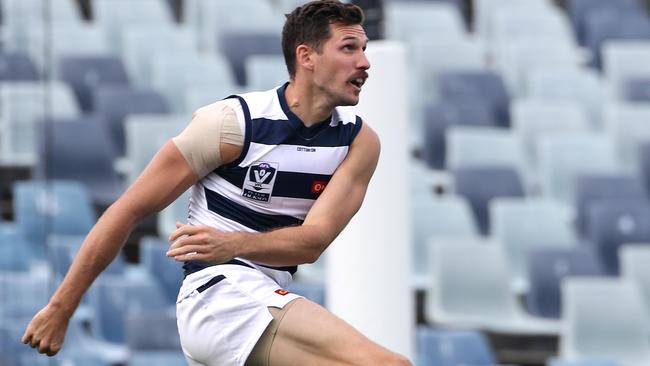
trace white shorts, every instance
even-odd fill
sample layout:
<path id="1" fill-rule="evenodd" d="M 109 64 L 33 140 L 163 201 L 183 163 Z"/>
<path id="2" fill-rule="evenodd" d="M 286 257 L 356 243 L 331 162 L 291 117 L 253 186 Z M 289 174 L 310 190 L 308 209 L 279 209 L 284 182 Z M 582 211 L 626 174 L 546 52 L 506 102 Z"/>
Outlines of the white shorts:
<path id="1" fill-rule="evenodd" d="M 300 296 L 284 290 L 291 281 L 291 276 L 288 272 L 270 269 L 251 264 L 254 268 L 233 264 L 226 264 L 209 267 L 189 275 L 183 281 L 177 301 L 177 319 L 182 349 L 190 365 L 223 366 L 243 366 L 256 343 L 273 318 L 267 307 L 283 308 L 286 304 Z"/>

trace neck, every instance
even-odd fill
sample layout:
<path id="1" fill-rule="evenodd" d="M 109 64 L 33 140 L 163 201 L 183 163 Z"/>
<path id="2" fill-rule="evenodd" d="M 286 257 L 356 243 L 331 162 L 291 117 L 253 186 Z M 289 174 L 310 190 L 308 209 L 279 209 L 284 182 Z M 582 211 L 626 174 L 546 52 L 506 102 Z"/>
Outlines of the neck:
<path id="1" fill-rule="evenodd" d="M 294 77 L 285 90 L 285 98 L 290 109 L 303 123 L 306 127 L 310 127 L 324 120 L 331 115 L 333 107 L 324 97 L 318 95 L 313 88 L 306 84 L 298 81 Z"/>

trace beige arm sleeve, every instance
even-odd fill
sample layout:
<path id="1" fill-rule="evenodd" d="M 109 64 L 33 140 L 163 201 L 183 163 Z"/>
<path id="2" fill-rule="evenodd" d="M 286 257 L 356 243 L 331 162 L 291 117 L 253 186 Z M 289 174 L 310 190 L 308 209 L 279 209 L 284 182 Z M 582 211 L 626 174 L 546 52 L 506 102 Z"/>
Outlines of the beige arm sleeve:
<path id="1" fill-rule="evenodd" d="M 243 115 L 239 101 L 235 99 L 230 99 L 216 102 L 198 109 L 193 115 L 191 122 L 180 134 L 172 139 L 175 144 L 194 171 L 199 177 L 203 177 L 226 162 L 222 160 L 220 148 L 222 143 L 230 144 L 241 147 L 244 141 L 243 134 Z"/>

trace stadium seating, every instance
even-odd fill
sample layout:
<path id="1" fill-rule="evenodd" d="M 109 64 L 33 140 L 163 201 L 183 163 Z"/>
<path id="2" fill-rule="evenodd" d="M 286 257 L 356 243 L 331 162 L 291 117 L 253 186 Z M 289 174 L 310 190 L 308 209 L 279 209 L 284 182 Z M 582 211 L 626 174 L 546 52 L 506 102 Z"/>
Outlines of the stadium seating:
<path id="1" fill-rule="evenodd" d="M 602 108 L 604 103 L 605 93 L 604 84 L 599 75 L 594 70 L 583 68 L 579 69 L 538 68 L 529 72 L 526 76 L 526 81 L 527 95 L 531 98 L 547 100 L 552 103 L 560 101 L 578 102 L 584 110 L 589 123 L 592 129 L 602 129 Z"/>
<path id="2" fill-rule="evenodd" d="M 141 240 L 139 245 L 140 261 L 151 277 L 161 288 L 165 297 L 169 304 L 175 304 L 183 278 L 182 264 L 177 262 L 171 258 L 168 258 L 165 254 L 169 247 L 169 241 L 149 236 Z"/>
<path id="3" fill-rule="evenodd" d="M 495 112 L 497 126 L 510 126 L 510 121 L 508 107 L 510 98 L 502 78 L 499 74 L 489 71 L 451 71 L 442 73 L 439 77 L 439 94 L 443 100 L 460 98 L 465 99 L 470 99 L 474 98 L 485 101 L 491 105 Z"/>
<path id="4" fill-rule="evenodd" d="M 445 157 L 446 161 L 445 167 L 450 170 L 466 167 L 506 167 L 515 170 L 526 186 L 530 175 L 528 169 L 531 163 L 526 160 L 523 143 L 518 135 L 509 130 L 493 127 L 452 126 L 445 131 L 446 149 Z"/>
<path id="5" fill-rule="evenodd" d="M 28 55 L 23 52 L 2 52 L 0 55 L 0 81 L 4 82 L 7 81 L 33 81 L 38 80 L 40 75 L 31 59 L 30 59 Z"/>
<path id="6" fill-rule="evenodd" d="M 125 119 L 128 115 L 135 114 L 165 114 L 170 112 L 170 108 L 167 102 L 161 94 L 153 90 L 143 89 L 134 89 L 127 86 L 103 86 L 95 89 L 94 99 L 95 113 L 105 122 L 118 156 L 123 156 L 125 149 L 124 124 Z"/>
<path id="7" fill-rule="evenodd" d="M 424 326 L 417 327 L 416 340 L 418 353 L 416 365 L 423 365 L 449 366 L 464 365 L 487 366 L 496 364 L 496 358 L 487 338 L 478 331 L 468 330 L 442 330 Z"/>
<path id="8" fill-rule="evenodd" d="M 611 136 L 606 134 L 588 133 L 568 133 L 559 135 L 543 135 L 536 142 L 536 154 L 538 158 L 538 169 L 542 194 L 547 197 L 557 199 L 567 203 L 573 203 L 575 199 L 575 179 L 582 174 L 592 174 L 617 173 L 621 171 L 620 165 Z"/>
<path id="9" fill-rule="evenodd" d="M 175 113 L 180 113 L 189 112 L 184 109 L 183 97 L 185 92 L 194 88 L 207 87 L 215 85 L 220 85 L 226 88 L 232 88 L 235 84 L 235 78 L 228 60 L 222 56 L 202 56 L 190 53 L 183 56 L 176 56 L 172 58 L 162 58 L 151 61 L 151 86 L 161 91 L 165 96 L 169 105 Z M 215 101 L 226 96 L 216 96 Z"/>
<path id="10" fill-rule="evenodd" d="M 35 164 L 37 156 L 37 145 L 40 135 L 44 133 L 42 125 L 37 123 L 47 115 L 53 118 L 74 118 L 79 116 L 81 112 L 73 92 L 69 86 L 59 81 L 43 82 L 23 81 L 21 82 L 4 82 L 0 83 L 0 129 L 0 159 L 10 164 L 31 166 Z"/>
<path id="11" fill-rule="evenodd" d="M 424 113 L 425 118 L 424 123 L 424 134 L 422 152 L 423 159 L 431 169 L 443 169 L 446 158 L 445 153 L 446 149 L 445 134 L 446 129 L 455 125 L 482 126 L 496 126 L 496 122 L 497 118 L 493 109 L 487 101 L 477 101 L 470 98 L 464 99 L 448 100 L 427 107 Z"/>
<path id="12" fill-rule="evenodd" d="M 619 275 L 619 262 L 618 251 L 621 246 L 628 243 L 650 243 L 650 205 L 647 201 L 635 199 L 631 201 L 619 200 L 601 201 L 593 202 L 587 209 L 586 226 L 586 238 L 595 245 L 596 251 L 608 275 Z"/>
<path id="13" fill-rule="evenodd" d="M 92 117 L 83 117 L 76 119 L 62 119 L 50 122 L 46 121 L 46 124 L 54 123 L 58 126 L 52 129 L 48 135 L 42 137 L 39 146 L 39 162 L 37 166 L 38 172 L 41 178 L 74 180 L 83 184 L 90 194 L 93 203 L 106 207 L 115 200 L 123 191 L 122 182 L 113 168 L 113 162 L 117 155 L 105 125 L 101 119 Z"/>
<path id="14" fill-rule="evenodd" d="M 93 332 L 98 338 L 111 342 L 124 343 L 126 339 L 127 319 L 134 314 L 161 314 L 167 311 L 168 303 L 163 294 L 161 289 L 157 284 L 146 278 L 128 281 L 123 278 L 114 278 L 104 277 L 96 281 L 89 291 L 89 302 L 93 309 L 91 324 Z"/>
<path id="15" fill-rule="evenodd" d="M 510 287 L 510 273 L 501 245 L 484 239 L 467 240 L 469 239 L 441 240 L 434 245 L 433 262 L 433 281 L 427 295 L 429 301 L 426 308 L 427 320 L 433 324 L 448 327 L 471 329 L 482 329 L 501 334 L 524 335 L 553 335 L 559 332 L 560 325 L 559 321 L 532 317 L 521 307 Z"/>
<path id="16" fill-rule="evenodd" d="M 430 196 L 411 201 L 411 227 L 413 231 L 413 269 L 415 274 L 423 278 L 421 282 L 425 284 L 429 282 L 432 268 L 431 257 L 433 242 L 438 238 L 473 238 L 479 235 L 474 216 L 468 202 L 464 197 L 453 195 L 444 195 L 437 197 Z"/>
<path id="17" fill-rule="evenodd" d="M 65 56 L 60 59 L 59 68 L 60 79 L 69 84 L 74 90 L 81 108 L 84 112 L 89 112 L 93 110 L 92 101 L 93 90 L 102 85 L 128 85 L 129 83 L 125 68 L 120 58 L 113 56 Z"/>
<path id="18" fill-rule="evenodd" d="M 520 197 L 524 196 L 524 188 L 521 179 L 515 170 L 507 167 L 464 167 L 452 170 L 455 188 L 456 193 L 467 198 L 473 211 L 479 230 L 480 234 L 487 234 L 490 226 L 490 219 L 488 209 L 489 202 L 496 197 Z"/>
<path id="19" fill-rule="evenodd" d="M 576 217 L 576 226 L 580 233 L 585 233 L 586 229 L 586 218 L 589 206 L 598 201 L 617 200 L 637 201 L 642 202 L 648 200 L 648 195 L 642 183 L 636 176 L 624 174 L 599 174 L 594 175 L 583 175 L 578 177 L 575 182 L 575 195 L 576 199 L 575 204 L 577 214 Z"/>
<path id="20" fill-rule="evenodd" d="M 528 256 L 530 251 L 536 249 L 568 249 L 576 246 L 577 236 L 572 225 L 573 211 L 571 206 L 555 201 L 542 198 L 508 198 L 498 197 L 489 202 L 490 232 L 502 246 L 512 277 L 513 290 L 523 294 L 528 290 L 529 284 L 528 270 L 529 266 Z"/>
<path id="21" fill-rule="evenodd" d="M 645 103 L 650 102 L 650 78 L 644 77 L 639 77 L 635 78 L 630 78 L 624 81 L 622 89 L 622 96 L 625 101 L 634 102 L 643 102 Z"/>
<path id="22" fill-rule="evenodd" d="M 632 41 L 615 41 L 607 42 L 602 49 L 603 57 L 603 72 L 609 83 L 609 94 L 614 99 L 623 99 L 622 89 L 625 81 L 631 78 L 647 75 L 650 71 L 650 65 L 641 61 L 650 55 L 650 35 L 649 39 Z"/>
<path id="23" fill-rule="evenodd" d="M 585 359 L 600 359 L 611 360 L 623 366 L 640 366 L 650 363 L 650 345 L 647 340 L 649 326 L 647 316 L 644 312 L 641 295 L 638 288 L 631 282 L 620 279 L 582 278 L 571 278 L 562 283 L 562 307 L 564 311 L 564 325 L 560 341 L 560 359 L 570 361 Z"/>
<path id="24" fill-rule="evenodd" d="M 245 60 L 245 71 L 248 81 L 248 88 L 251 90 L 267 90 L 283 84 L 289 80 L 287 69 L 283 56 L 279 55 L 252 55 Z"/>
<path id="25" fill-rule="evenodd" d="M 24 272 L 29 270 L 31 258 L 29 243 L 17 229 L 14 225 L 4 223 L 0 223 L 0 274 L 4 271 L 20 272 Z"/>
<path id="26" fill-rule="evenodd" d="M 551 318 L 562 318 L 561 284 L 564 278 L 580 276 L 594 276 L 603 275 L 604 271 L 592 248 L 587 245 L 572 248 L 532 248 L 526 257 L 528 264 L 528 276 L 530 283 L 526 298 L 526 307 L 528 312 L 536 316 Z"/>
<path id="27" fill-rule="evenodd" d="M 569 0 L 567 3 L 567 11 L 575 31 L 577 39 L 581 45 L 585 45 L 586 20 L 591 13 L 604 11 L 616 14 L 627 13 L 639 13 L 642 9 L 638 0 L 623 0 L 619 1 L 597 0 Z"/>
<path id="28" fill-rule="evenodd" d="M 17 227 L 19 231 L 30 243 L 33 250 L 31 254 L 38 258 L 44 258 L 45 252 L 45 242 L 48 235 L 53 234 L 78 235 L 86 235 L 94 223 L 95 215 L 88 192 L 81 183 L 72 181 L 58 181 L 24 181 L 15 183 L 13 187 L 13 210 Z"/>
<path id="29" fill-rule="evenodd" d="M 128 185 L 132 184 L 163 145 L 167 141 L 181 132 L 188 124 L 191 116 L 181 114 L 167 115 L 145 114 L 127 115 L 124 122 L 125 134 L 125 155 L 121 163 L 124 167 L 123 172 L 126 176 L 126 182 Z"/>
<path id="30" fill-rule="evenodd" d="M 226 33 L 221 36 L 220 45 L 220 52 L 228 59 L 238 85 L 242 86 L 247 85 L 248 81 L 245 68 L 246 59 L 250 56 L 255 55 L 281 55 L 281 40 L 279 35 L 260 32 L 256 33 L 248 31 L 239 33 L 233 32 Z"/>
<path id="31" fill-rule="evenodd" d="M 631 243 L 619 249 L 620 268 L 622 277 L 636 283 L 641 291 L 646 316 L 650 316 L 650 272 L 647 264 L 650 257 L 650 245 L 637 243 Z"/>

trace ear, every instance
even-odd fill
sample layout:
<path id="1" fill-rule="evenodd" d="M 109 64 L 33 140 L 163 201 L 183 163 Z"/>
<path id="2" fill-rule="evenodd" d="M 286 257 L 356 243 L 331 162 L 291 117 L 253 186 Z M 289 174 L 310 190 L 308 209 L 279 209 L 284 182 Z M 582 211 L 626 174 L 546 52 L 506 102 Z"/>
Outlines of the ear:
<path id="1" fill-rule="evenodd" d="M 311 71 L 314 67 L 314 62 L 313 58 L 315 53 L 313 49 L 306 45 L 302 44 L 296 47 L 296 63 L 301 66 L 301 67 Z"/>

